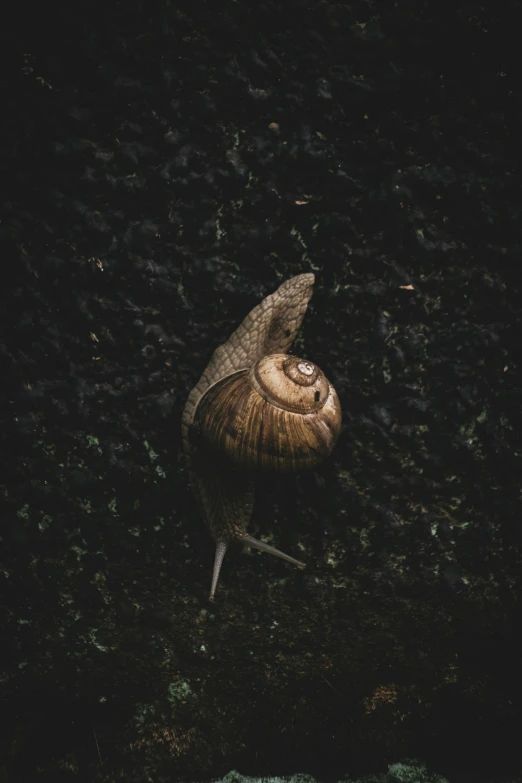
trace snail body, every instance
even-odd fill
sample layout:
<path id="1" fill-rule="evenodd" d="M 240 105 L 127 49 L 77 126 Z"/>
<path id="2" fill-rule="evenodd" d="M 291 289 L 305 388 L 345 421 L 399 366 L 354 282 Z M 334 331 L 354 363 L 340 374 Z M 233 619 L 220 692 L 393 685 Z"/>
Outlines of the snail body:
<path id="1" fill-rule="evenodd" d="M 314 282 L 313 274 L 305 274 L 289 279 L 252 311 L 225 344 L 216 349 L 202 377 L 189 396 L 183 414 L 182 431 L 184 448 L 190 464 L 192 485 L 216 544 L 216 552 L 210 599 L 213 601 L 223 559 L 229 545 L 235 541 L 273 554 L 301 567 L 303 563 L 250 536 L 247 529 L 254 503 L 254 478 L 259 473 L 291 473 L 316 467 L 334 448 L 341 427 L 341 409 L 337 394 L 320 369 L 314 363 L 287 354 L 304 317 Z"/>

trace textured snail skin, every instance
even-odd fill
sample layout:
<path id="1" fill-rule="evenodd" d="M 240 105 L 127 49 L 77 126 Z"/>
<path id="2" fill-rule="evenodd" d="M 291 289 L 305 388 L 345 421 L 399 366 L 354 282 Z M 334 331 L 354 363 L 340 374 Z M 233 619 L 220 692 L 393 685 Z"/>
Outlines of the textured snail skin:
<path id="1" fill-rule="evenodd" d="M 320 370 L 311 363 L 286 354 L 300 327 L 312 294 L 314 274 L 304 274 L 290 279 L 253 309 L 227 341 L 215 350 L 206 369 L 189 396 L 182 416 L 182 436 L 184 449 L 190 466 L 190 481 L 217 547 L 210 597 L 213 601 L 224 556 L 230 544 L 236 542 L 271 553 L 301 567 L 303 563 L 250 536 L 247 531 L 254 500 L 254 486 L 251 475 L 260 470 L 293 471 L 314 466 L 332 451 L 340 428 L 341 410 L 337 395 Z M 290 410 L 282 410 L 281 392 L 287 399 L 289 391 L 280 389 L 280 381 L 273 382 L 273 369 L 282 370 L 290 377 Z M 265 432 L 273 434 L 267 438 L 263 437 Z M 305 444 L 296 448 L 293 442 Z"/>

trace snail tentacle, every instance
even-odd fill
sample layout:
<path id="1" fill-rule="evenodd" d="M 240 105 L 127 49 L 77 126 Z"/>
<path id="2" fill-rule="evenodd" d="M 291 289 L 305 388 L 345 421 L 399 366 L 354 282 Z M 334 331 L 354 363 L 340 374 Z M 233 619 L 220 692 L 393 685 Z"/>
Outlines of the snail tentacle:
<path id="1" fill-rule="evenodd" d="M 217 541 L 216 546 L 212 580 L 211 589 L 209 598 L 210 602 L 214 601 L 215 594 L 223 561 L 228 547 L 228 543 L 224 541 Z"/>
<path id="2" fill-rule="evenodd" d="M 247 534 L 241 537 L 241 542 L 247 546 L 271 554 L 287 561 L 301 568 L 305 568 L 306 564 L 286 554 L 274 547 Z"/>

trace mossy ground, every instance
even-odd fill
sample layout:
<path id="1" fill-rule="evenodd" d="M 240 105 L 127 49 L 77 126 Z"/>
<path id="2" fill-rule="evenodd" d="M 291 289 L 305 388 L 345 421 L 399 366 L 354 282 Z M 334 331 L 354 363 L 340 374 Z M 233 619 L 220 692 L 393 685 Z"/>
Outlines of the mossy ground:
<path id="1" fill-rule="evenodd" d="M 387 765 L 413 755 L 452 780 L 499 780 L 517 772 L 522 685 L 517 641 L 520 624 L 521 309 L 519 137 L 521 96 L 508 48 L 518 26 L 502 23 L 503 66 L 496 59 L 499 11 L 471 4 L 442 14 L 437 4 L 302 3 L 284 5 L 196 4 L 69 6 L 55 27 L 49 17 L 24 19 L 13 34 L 16 103 L 5 111 L 6 194 L 3 198 L 2 238 L 6 243 L 0 352 L 3 386 L 1 495 L 7 508 L 2 531 L 2 692 L 6 727 L 0 737 L 5 780 L 173 781 L 216 778 L 234 768 L 255 775 L 307 772 L 319 778 L 386 774 Z M 287 277 L 314 270 L 317 288 L 295 351 L 318 363 L 337 388 L 345 420 L 335 455 L 314 474 L 262 484 L 252 525 L 255 532 L 308 563 L 304 573 L 258 552 L 227 557 L 216 605 L 207 605 L 213 546 L 189 493 L 179 438 L 183 403 L 211 354 L 253 306 Z"/>

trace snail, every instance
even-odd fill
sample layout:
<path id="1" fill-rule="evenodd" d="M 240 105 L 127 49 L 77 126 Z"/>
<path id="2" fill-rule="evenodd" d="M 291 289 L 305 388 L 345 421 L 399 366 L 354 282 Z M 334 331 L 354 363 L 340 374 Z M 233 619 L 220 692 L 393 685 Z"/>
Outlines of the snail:
<path id="1" fill-rule="evenodd" d="M 305 567 L 304 563 L 249 535 L 247 530 L 254 503 L 254 479 L 258 473 L 289 473 L 313 468 L 333 451 L 341 426 L 341 408 L 337 394 L 320 369 L 314 363 L 287 354 L 303 320 L 313 290 L 314 274 L 302 274 L 286 281 L 272 294 L 255 307 L 226 342 L 215 350 L 201 378 L 189 395 L 182 415 L 182 439 L 190 470 L 190 481 L 216 545 L 210 600 L 213 602 L 224 556 L 229 545 L 235 542 L 270 553 L 300 567 Z"/>

